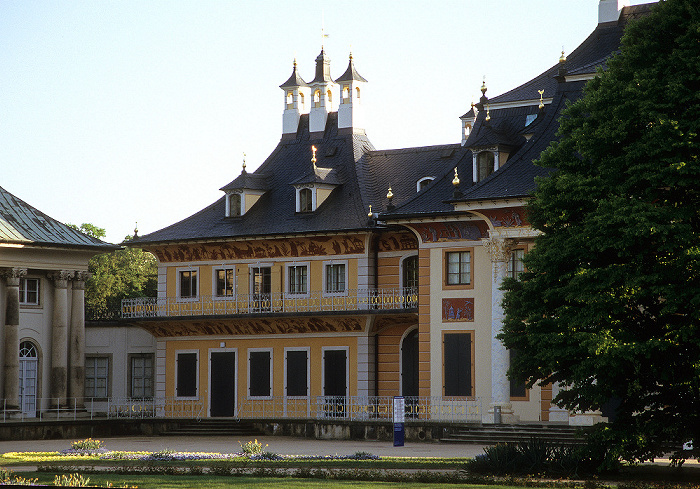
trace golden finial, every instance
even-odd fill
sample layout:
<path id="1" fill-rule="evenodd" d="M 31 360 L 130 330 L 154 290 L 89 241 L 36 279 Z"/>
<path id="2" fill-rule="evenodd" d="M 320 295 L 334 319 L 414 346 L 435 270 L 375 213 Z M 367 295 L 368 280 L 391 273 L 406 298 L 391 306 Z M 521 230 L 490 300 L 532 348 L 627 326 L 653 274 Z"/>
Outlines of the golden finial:
<path id="1" fill-rule="evenodd" d="M 560 57 L 559 60 L 560 63 L 565 63 L 567 59 L 564 51 L 563 49 Z"/>
<path id="2" fill-rule="evenodd" d="M 134 234 L 134 238 L 137 238 L 138 236 L 138 222 L 136 222 L 135 225 Z"/>
<path id="3" fill-rule="evenodd" d="M 245 174 L 246 170 L 246 154 L 244 151 L 243 155 L 242 170 Z"/>
<path id="4" fill-rule="evenodd" d="M 370 203 L 369 208 L 368 217 L 373 217 L 372 206 Z"/>
<path id="5" fill-rule="evenodd" d="M 543 109 L 544 108 L 543 95 L 545 91 L 543 88 L 542 90 L 538 90 L 540 97 L 539 109 Z"/>
<path id="6" fill-rule="evenodd" d="M 391 185 L 388 189 L 387 196 L 386 194 L 387 199 L 392 199 L 394 195 L 392 191 Z"/>
<path id="7" fill-rule="evenodd" d="M 487 113 L 485 119 L 485 121 L 490 121 L 490 109 L 488 105 L 486 107 Z"/>
<path id="8" fill-rule="evenodd" d="M 484 75 L 483 82 L 481 88 L 482 95 L 483 93 L 484 95 L 487 90 L 487 87 L 485 81 L 485 77 Z"/>
<path id="9" fill-rule="evenodd" d="M 316 147 L 312 145 L 312 157 L 311 161 L 314 167 L 315 169 L 316 167 L 316 161 L 317 163 L 316 155 L 317 149 Z"/>
<path id="10" fill-rule="evenodd" d="M 458 176 L 458 172 L 457 167 L 455 167 L 454 172 L 454 177 L 452 182 L 453 186 L 457 187 L 460 183 L 460 180 Z"/>

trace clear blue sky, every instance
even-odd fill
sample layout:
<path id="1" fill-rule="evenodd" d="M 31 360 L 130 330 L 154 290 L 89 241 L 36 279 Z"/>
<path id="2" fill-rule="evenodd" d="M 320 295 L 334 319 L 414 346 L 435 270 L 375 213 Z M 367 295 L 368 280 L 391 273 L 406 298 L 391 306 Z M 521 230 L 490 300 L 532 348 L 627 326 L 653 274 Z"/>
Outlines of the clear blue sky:
<path id="1" fill-rule="evenodd" d="M 302 78 L 313 79 L 314 61 L 320 51 L 322 25 L 329 37 L 323 40 L 334 79 L 344 73 L 351 49 L 357 70 L 370 82 L 363 93 L 367 135 L 377 148 L 386 149 L 460 142 L 460 117 L 480 95 L 479 88 L 485 75 L 490 97 L 523 83 L 557 62 L 563 47 L 569 53 L 596 27 L 598 0 L 394 0 L 299 0 L 286 2 L 257 0 L 69 1 L 1 0 L 0 15 L 0 186 L 54 218 L 76 224 L 87 222 L 106 228 L 108 241 L 119 242 L 137 226 L 142 235 L 181 220 L 217 200 L 222 194 L 218 189 L 239 175 L 244 151 L 249 171 L 256 169 L 275 147 L 281 135 L 284 94 L 278 86 L 289 77 L 296 56 Z"/>

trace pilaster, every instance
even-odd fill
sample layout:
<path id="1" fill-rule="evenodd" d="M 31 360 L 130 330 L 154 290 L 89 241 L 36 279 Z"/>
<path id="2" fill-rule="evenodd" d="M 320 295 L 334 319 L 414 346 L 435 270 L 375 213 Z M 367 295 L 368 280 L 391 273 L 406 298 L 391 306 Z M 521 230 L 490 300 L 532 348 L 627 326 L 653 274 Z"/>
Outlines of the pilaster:
<path id="1" fill-rule="evenodd" d="M 492 293 L 491 326 L 492 335 L 491 339 L 492 403 L 488 414 L 485 418 L 485 422 L 497 422 L 496 408 L 500 409 L 500 421 L 504 423 L 518 422 L 517 417 L 513 414 L 512 405 L 510 401 L 510 384 L 507 374 L 509 366 L 509 352 L 497 337 L 502 330 L 504 315 L 502 304 L 504 293 L 500 288 L 507 273 L 507 262 L 510 257 L 510 253 L 514 246 L 514 240 L 508 238 L 492 237 L 481 240 L 490 256 L 492 264 Z"/>

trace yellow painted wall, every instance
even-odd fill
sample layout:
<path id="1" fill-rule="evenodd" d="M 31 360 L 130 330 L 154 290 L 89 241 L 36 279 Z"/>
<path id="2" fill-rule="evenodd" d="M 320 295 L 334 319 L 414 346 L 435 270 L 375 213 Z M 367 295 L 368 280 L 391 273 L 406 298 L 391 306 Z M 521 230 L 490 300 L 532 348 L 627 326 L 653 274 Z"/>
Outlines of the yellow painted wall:
<path id="1" fill-rule="evenodd" d="M 220 351 L 236 349 L 236 377 L 237 407 L 248 395 L 248 348 L 272 348 L 273 370 L 272 396 L 284 397 L 284 348 L 309 348 L 309 370 L 310 374 L 309 389 L 309 396 L 323 396 L 322 376 L 323 366 L 322 349 L 330 347 L 348 347 L 348 387 L 350 396 L 357 396 L 357 337 L 309 337 L 305 338 L 276 337 L 236 339 L 227 339 L 223 338 L 184 340 L 174 339 L 166 340 L 166 397 L 175 397 L 176 368 L 175 364 L 176 352 L 186 350 L 196 350 L 198 354 L 198 390 L 199 398 L 205 405 L 204 413 L 209 414 L 209 350 Z M 225 342 L 225 348 L 221 348 L 220 343 Z"/>

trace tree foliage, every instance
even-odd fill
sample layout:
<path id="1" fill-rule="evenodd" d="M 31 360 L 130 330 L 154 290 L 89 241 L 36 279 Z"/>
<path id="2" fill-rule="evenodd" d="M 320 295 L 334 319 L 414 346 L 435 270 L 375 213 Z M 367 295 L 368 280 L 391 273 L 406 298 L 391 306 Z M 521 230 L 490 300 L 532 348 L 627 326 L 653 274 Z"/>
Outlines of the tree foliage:
<path id="1" fill-rule="evenodd" d="M 700 4 L 695 0 L 661 0 L 649 15 L 627 26 L 620 53 L 609 61 L 607 70 L 586 86 L 583 97 L 567 108 L 560 121 L 559 140 L 542 153 L 539 164 L 556 170 L 551 177 L 541 179 L 528 209 L 531 224 L 542 232 L 525 261 L 528 270 L 519 281 L 507 281 L 504 303 L 506 318 L 501 338 L 507 347 L 519 351 L 510 374 L 531 384 L 557 382 L 566 387 L 555 399 L 560 406 L 577 411 L 598 410 L 612 398 L 620 400 L 614 421 L 604 429 L 607 439 L 616 444 L 621 455 L 629 459 L 648 459 L 694 438 L 696 448 L 700 443 L 700 165 Z"/>
<path id="2" fill-rule="evenodd" d="M 140 297 L 155 297 L 157 290 L 157 263 L 155 258 L 151 253 L 135 248 L 126 248 L 109 253 L 100 254 L 91 258 L 88 267 L 91 276 L 86 283 L 85 290 L 85 312 L 87 320 L 110 320 L 119 318 L 122 299 Z M 106 230 L 85 222 L 80 227 L 68 225 L 95 238 L 103 238 Z M 124 241 L 133 239 L 128 235 Z"/>

